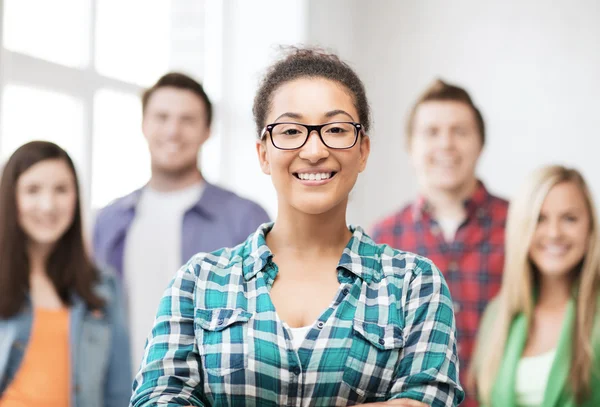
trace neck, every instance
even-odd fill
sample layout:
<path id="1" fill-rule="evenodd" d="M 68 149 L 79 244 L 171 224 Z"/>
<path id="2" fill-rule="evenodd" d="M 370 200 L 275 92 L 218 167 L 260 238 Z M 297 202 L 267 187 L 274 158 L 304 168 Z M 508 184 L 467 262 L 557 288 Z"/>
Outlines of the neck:
<path id="1" fill-rule="evenodd" d="M 539 294 L 537 304 L 537 306 L 547 309 L 561 309 L 566 305 L 571 297 L 571 291 L 572 283 L 570 277 L 556 278 L 541 277 L 539 284 Z"/>
<path id="2" fill-rule="evenodd" d="M 477 187 L 477 179 L 475 178 L 455 189 L 441 189 L 425 188 L 423 191 L 423 195 L 428 203 L 432 206 L 433 212 L 437 218 L 463 220 L 466 216 L 466 212 L 464 206 L 464 201 L 472 196 Z"/>
<path id="3" fill-rule="evenodd" d="M 204 182 L 201 172 L 196 168 L 194 168 L 184 172 L 177 172 L 171 173 L 157 170 L 153 167 L 151 179 L 148 184 L 148 186 L 155 190 L 162 192 L 171 192 L 184 189 L 198 183 Z"/>
<path id="4" fill-rule="evenodd" d="M 51 253 L 54 246 L 52 245 L 43 245 L 31 243 L 28 245 L 29 265 L 31 274 L 37 274 L 41 273 L 45 275 L 47 266 L 47 261 Z"/>
<path id="5" fill-rule="evenodd" d="M 349 230 L 346 223 L 346 201 L 327 213 L 316 215 L 308 214 L 299 212 L 288 206 L 279 205 L 278 215 L 273 228 L 267 236 L 267 243 L 273 254 L 285 252 L 303 257 L 313 254 L 318 255 L 331 254 L 339 256 L 350 239 L 352 234 Z"/>

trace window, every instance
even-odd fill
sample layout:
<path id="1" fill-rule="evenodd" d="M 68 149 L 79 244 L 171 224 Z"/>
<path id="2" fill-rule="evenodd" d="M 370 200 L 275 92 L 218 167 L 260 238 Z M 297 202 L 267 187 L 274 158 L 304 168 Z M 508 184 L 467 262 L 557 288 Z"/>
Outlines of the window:
<path id="1" fill-rule="evenodd" d="M 1 114 L 3 118 L 1 132 L 3 136 L 1 142 L 1 157 L 3 162 L 19 147 L 24 143 L 35 140 L 46 140 L 54 142 L 64 148 L 72 158 L 81 173 L 82 180 L 88 179 L 84 166 L 85 148 L 83 135 L 84 131 L 84 117 L 83 106 L 80 100 L 71 96 L 51 91 L 19 85 L 8 85 L 4 87 L 2 109 Z"/>
<path id="2" fill-rule="evenodd" d="M 99 0 L 97 8 L 95 60 L 96 68 L 100 74 L 124 81 L 146 86 L 150 85 L 168 70 L 169 66 L 170 32 L 170 21 L 169 14 L 171 5 L 169 0 L 130 0 L 126 1 L 106 0 Z"/>
<path id="3" fill-rule="evenodd" d="M 94 97 L 94 123 L 92 148 L 94 155 L 92 171 L 94 175 L 94 181 L 92 185 L 92 207 L 97 208 L 103 207 L 113 199 L 126 194 L 141 186 L 150 176 L 150 162 L 148 150 L 141 131 L 141 110 L 139 97 L 129 94 L 101 88 Z"/>
<path id="4" fill-rule="evenodd" d="M 3 42 L 6 49 L 71 67 L 78 68 L 85 67 L 89 61 L 90 0 L 56 0 L 50 1 L 28 0 L 4 0 L 4 23 Z"/>
<path id="5" fill-rule="evenodd" d="M 141 95 L 143 88 L 151 84 L 170 69 L 180 70 L 204 80 L 204 41 L 206 1 L 192 0 L 132 0 L 124 2 L 116 0 L 0 0 L 1 31 L 0 36 L 0 159 L 4 160 L 25 142 L 36 139 L 51 140 L 65 148 L 74 159 L 82 183 L 83 201 L 96 209 L 144 184 L 150 176 L 149 154 L 141 132 Z M 214 137 L 203 156 L 203 165 L 215 180 L 219 174 L 219 149 L 218 136 Z M 213 13 L 222 7 L 218 2 L 210 6 Z"/>

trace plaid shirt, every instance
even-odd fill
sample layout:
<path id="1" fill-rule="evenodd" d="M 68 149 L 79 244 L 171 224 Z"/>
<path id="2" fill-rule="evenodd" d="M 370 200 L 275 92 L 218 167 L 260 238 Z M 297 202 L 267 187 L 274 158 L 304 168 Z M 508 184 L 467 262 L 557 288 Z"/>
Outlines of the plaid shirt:
<path id="1" fill-rule="evenodd" d="M 456 406 L 464 397 L 459 385 L 454 320 L 450 295 L 443 276 L 428 259 L 375 244 L 360 228 L 350 228 L 353 235 L 343 253 L 337 269 L 340 287 L 331 306 L 315 321 L 299 349 L 293 348 L 290 328 L 278 318 L 269 293 L 278 271 L 264 238 L 273 224 L 264 224 L 239 247 L 194 256 L 178 273 L 163 296 L 140 370 L 135 380 L 131 406 L 183 405 L 204 406 L 327 406 L 351 405 L 405 397 L 421 400 L 431 406 Z"/>
<path id="2" fill-rule="evenodd" d="M 468 369 L 481 316 L 489 302 L 499 292 L 504 261 L 504 232 L 509 202 L 489 194 L 480 181 L 472 197 L 465 202 L 467 218 L 457 231 L 454 241 L 450 243 L 446 242 L 440 227 L 432 215 L 429 206 L 422 197 L 399 212 L 381 222 L 374 228 L 373 237 L 376 242 L 388 244 L 393 247 L 413 252 L 431 259 L 444 274 L 454 301 L 454 310 L 456 314 L 458 347 L 463 382 Z M 463 406 L 473 406 L 477 404 L 469 397 Z"/>

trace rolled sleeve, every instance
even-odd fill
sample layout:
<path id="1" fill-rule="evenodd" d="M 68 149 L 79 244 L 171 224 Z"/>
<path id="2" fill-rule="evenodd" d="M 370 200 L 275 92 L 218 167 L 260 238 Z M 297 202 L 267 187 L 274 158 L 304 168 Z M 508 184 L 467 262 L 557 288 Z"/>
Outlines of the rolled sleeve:
<path id="1" fill-rule="evenodd" d="M 201 362 L 195 340 L 194 327 L 194 298 L 196 282 L 194 267 L 191 262 L 179 270 L 162 297 L 151 334 L 148 340 L 140 369 L 135 378 L 130 406 L 135 407 L 164 406 L 205 406 L 209 405 L 202 391 Z"/>
<path id="2" fill-rule="evenodd" d="M 401 312 L 405 323 L 404 336 L 405 340 L 397 375 L 391 389 L 391 399 L 406 398 L 418 400 L 434 407 L 448 407 L 457 406 L 465 397 L 458 378 L 458 363 L 455 322 L 450 294 L 443 276 L 433 264 L 423 259 L 417 259 L 413 276 L 406 275 L 403 302 Z"/>

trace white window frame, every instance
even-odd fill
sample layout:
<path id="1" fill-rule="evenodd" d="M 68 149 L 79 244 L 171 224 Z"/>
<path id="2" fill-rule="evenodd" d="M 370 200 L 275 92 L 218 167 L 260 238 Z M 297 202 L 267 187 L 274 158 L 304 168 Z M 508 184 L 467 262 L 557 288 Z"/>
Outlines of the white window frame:
<path id="1" fill-rule="evenodd" d="M 48 90 L 68 95 L 76 98 L 81 101 L 84 113 L 84 128 L 82 134 L 85 154 L 83 158 L 79 176 L 82 190 L 82 199 L 87 210 L 91 201 L 92 162 L 93 160 L 92 147 L 94 120 L 93 110 L 94 104 L 94 95 L 97 90 L 105 88 L 125 93 L 139 95 L 144 90 L 141 86 L 101 75 L 96 71 L 94 58 L 95 52 L 96 0 L 90 0 L 89 53 L 91 62 L 84 68 L 70 67 L 6 49 L 3 45 L 3 29 L 4 1 L 0 0 L 0 43 L 1 47 L 0 64 L 0 107 L 2 103 L 2 92 L 7 84 L 12 84 Z M 0 152 L 2 151 L 4 134 L 0 134 Z"/>

